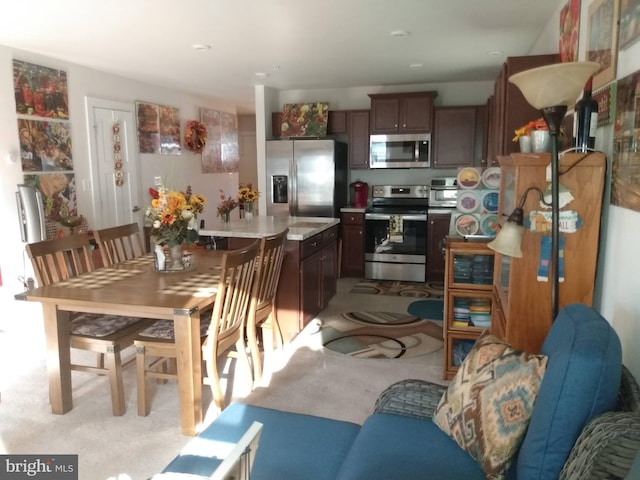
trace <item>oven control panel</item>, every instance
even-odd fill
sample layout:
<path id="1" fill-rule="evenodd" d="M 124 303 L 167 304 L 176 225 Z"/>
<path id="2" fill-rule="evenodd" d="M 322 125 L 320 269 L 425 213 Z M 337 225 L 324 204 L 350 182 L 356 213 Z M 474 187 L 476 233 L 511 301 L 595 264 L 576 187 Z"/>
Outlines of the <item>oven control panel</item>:
<path id="1" fill-rule="evenodd" d="M 372 187 L 372 198 L 429 198 L 429 187 L 425 185 L 377 185 Z"/>

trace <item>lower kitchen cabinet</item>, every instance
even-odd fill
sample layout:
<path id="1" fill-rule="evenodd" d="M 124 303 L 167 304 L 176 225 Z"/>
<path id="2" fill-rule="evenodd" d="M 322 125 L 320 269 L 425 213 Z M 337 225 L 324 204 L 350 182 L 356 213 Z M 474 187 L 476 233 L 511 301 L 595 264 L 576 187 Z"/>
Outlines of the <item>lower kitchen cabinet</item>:
<path id="1" fill-rule="evenodd" d="M 450 229 L 451 213 L 428 213 L 427 243 L 427 251 L 426 278 L 427 282 L 444 282 L 445 272 L 445 243 Z"/>
<path id="2" fill-rule="evenodd" d="M 341 237 L 342 241 L 341 264 L 341 275 L 345 277 L 356 277 L 360 278 L 364 276 L 364 213 L 356 213 L 346 212 L 341 214 Z"/>
<path id="3" fill-rule="evenodd" d="M 475 341 L 485 329 L 492 329 L 492 312 L 494 308 L 493 283 L 494 252 L 487 247 L 485 242 L 473 242 L 462 239 L 447 238 L 446 255 L 444 317 L 444 378 L 448 380 L 452 379 Z"/>
<path id="4" fill-rule="evenodd" d="M 322 309 L 326 307 L 330 299 L 335 295 L 337 287 L 337 273 L 338 269 L 337 256 L 338 225 L 336 225 L 303 241 L 286 240 L 285 245 L 285 254 L 276 299 L 276 306 L 278 322 L 285 342 L 290 342 Z M 233 249 L 242 248 L 256 239 L 249 238 L 230 237 L 228 248 Z"/>

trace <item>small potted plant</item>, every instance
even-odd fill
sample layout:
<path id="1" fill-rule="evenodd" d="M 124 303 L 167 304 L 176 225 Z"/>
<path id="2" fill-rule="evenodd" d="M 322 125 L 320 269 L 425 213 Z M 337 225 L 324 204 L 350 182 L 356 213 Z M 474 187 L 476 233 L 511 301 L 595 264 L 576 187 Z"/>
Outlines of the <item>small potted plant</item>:
<path id="1" fill-rule="evenodd" d="M 537 152 L 535 153 L 549 151 L 549 134 L 548 127 L 544 119 L 542 118 L 529 122 L 525 125 L 515 130 L 515 134 L 513 141 L 518 141 L 520 146 L 520 151 L 524 153 Z"/>
<path id="2" fill-rule="evenodd" d="M 226 197 L 224 191 L 221 189 L 219 189 L 221 202 L 217 208 L 217 215 L 221 217 L 223 223 L 228 223 L 230 220 L 230 212 L 238 206 L 238 201 L 230 196 Z"/>

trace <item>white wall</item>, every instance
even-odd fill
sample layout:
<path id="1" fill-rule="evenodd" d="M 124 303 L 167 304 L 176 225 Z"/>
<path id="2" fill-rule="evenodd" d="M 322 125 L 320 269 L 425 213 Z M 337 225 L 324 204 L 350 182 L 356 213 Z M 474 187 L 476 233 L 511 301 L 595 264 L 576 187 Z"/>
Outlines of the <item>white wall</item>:
<path id="1" fill-rule="evenodd" d="M 12 59 L 18 59 L 66 71 L 68 80 L 69 106 L 73 148 L 74 170 L 76 176 L 78 211 L 87 218 L 90 226 L 94 223 L 91 206 L 91 180 L 89 166 L 89 152 L 85 98 L 90 97 L 134 104 L 138 100 L 177 107 L 180 111 L 181 122 L 183 130 L 187 120 L 199 118 L 199 108 L 204 107 L 232 113 L 236 113 L 234 105 L 163 88 L 107 74 L 76 65 L 0 46 L 0 172 L 0 216 L 3 220 L 0 254 L 0 263 L 3 285 L 0 289 L 0 304 L 3 308 L 13 301 L 13 295 L 24 290 L 17 277 L 31 274 L 29 263 L 24 254 L 24 245 L 21 241 L 15 197 L 16 185 L 24 181 L 20 162 L 10 163 L 5 159 L 10 152 L 19 153 L 19 145 L 13 85 Z M 208 224 L 217 221 L 216 208 L 220 187 L 233 196 L 238 188 L 238 174 L 201 174 L 200 155 L 184 150 L 180 156 L 171 156 L 144 154 L 140 155 L 141 172 L 139 205 L 144 206 L 148 204 L 148 187 L 153 186 L 153 176 L 162 176 L 169 187 L 184 189 L 191 183 L 193 191 L 205 195 L 208 200 L 203 217 Z M 88 188 L 82 191 L 83 182 Z"/>
<path id="2" fill-rule="evenodd" d="M 636 378 L 640 378 L 640 350 L 637 346 L 640 339 L 640 257 L 636 243 L 640 237 L 640 213 L 631 210 L 610 205 L 609 196 L 606 195 L 603 214 L 600 254 L 596 290 L 595 305 L 610 322 L 619 334 L 623 348 L 623 361 L 629 368 Z M 532 50 L 530 54 L 557 52 L 559 35 L 558 31 L 560 7 Z M 617 67 L 617 79 L 624 78 L 640 69 L 640 41 L 625 50 L 619 52 Z M 613 143 L 613 126 L 609 125 L 598 129 L 595 146 L 607 155 L 609 164 L 606 189 L 610 193 L 610 178 Z M 581 5 L 579 60 L 586 60 L 588 14 L 588 10 L 593 0 L 582 0 Z"/>

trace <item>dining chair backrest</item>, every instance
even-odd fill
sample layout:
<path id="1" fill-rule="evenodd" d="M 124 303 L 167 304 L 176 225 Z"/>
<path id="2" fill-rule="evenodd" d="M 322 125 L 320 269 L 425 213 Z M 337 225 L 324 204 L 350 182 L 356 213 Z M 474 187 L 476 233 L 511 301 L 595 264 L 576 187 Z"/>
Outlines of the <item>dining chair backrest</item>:
<path id="1" fill-rule="evenodd" d="M 209 328 L 207 344 L 214 348 L 214 356 L 230 348 L 236 343 L 239 334 L 244 335 L 241 329 L 248 310 L 259 251 L 260 241 L 256 240 L 246 248 L 228 251 L 223 256 L 221 267 L 220 278 L 217 289 L 212 315 L 211 324 Z"/>
<path id="2" fill-rule="evenodd" d="M 277 291 L 284 255 L 284 248 L 288 229 L 276 235 L 263 238 L 261 241 L 258 270 L 252 292 L 251 307 L 258 311 L 267 308 L 271 308 L 274 302 Z"/>
<path id="3" fill-rule="evenodd" d="M 44 286 L 76 276 L 86 272 L 94 270 L 90 242 L 87 234 L 75 234 L 64 237 L 27 244 L 26 249 L 28 255 L 31 260 L 38 285 Z"/>
<path id="4" fill-rule="evenodd" d="M 133 223 L 99 230 L 94 232 L 95 237 L 102 260 L 104 266 L 109 266 L 143 255 L 145 251 L 139 229 L 138 223 Z"/>

